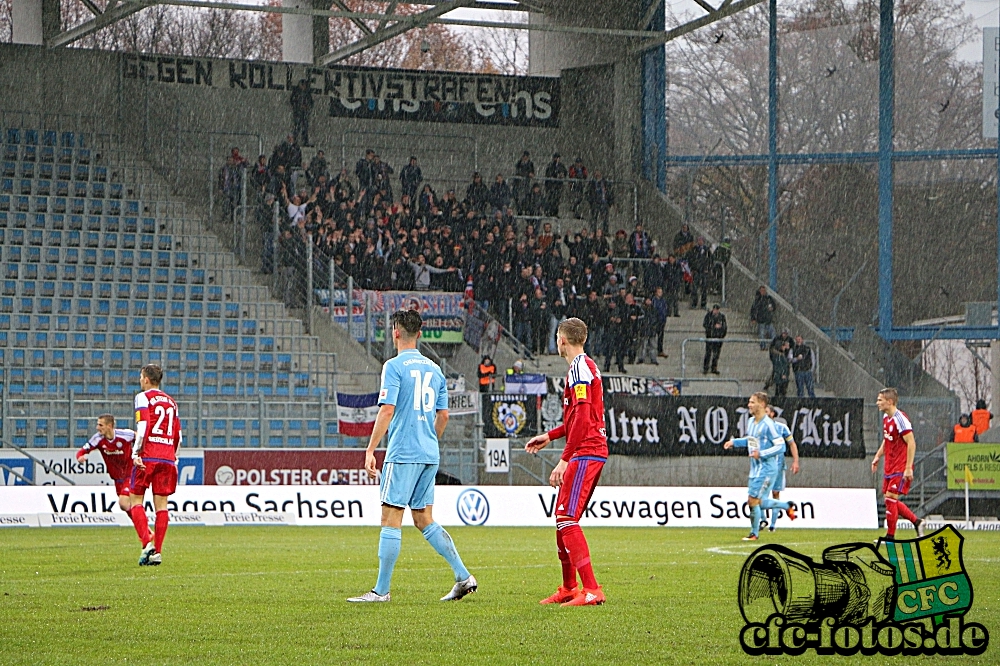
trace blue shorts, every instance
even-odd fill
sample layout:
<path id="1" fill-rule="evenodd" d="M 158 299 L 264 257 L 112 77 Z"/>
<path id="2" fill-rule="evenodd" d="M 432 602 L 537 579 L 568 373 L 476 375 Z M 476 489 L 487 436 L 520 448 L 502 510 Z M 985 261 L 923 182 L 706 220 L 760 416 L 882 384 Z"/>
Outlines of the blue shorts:
<path id="1" fill-rule="evenodd" d="M 748 483 L 748 496 L 757 499 L 763 499 L 771 489 L 772 477 L 768 475 L 761 475 L 757 477 L 750 479 Z"/>
<path id="2" fill-rule="evenodd" d="M 380 484 L 380 503 L 400 508 L 423 509 L 434 502 L 434 492 L 435 480 L 438 468 L 438 464 L 404 463 L 385 462 L 383 466 Z"/>
<path id="3" fill-rule="evenodd" d="M 771 490 L 773 492 L 778 492 L 783 491 L 786 487 L 786 472 L 783 467 L 772 479 Z"/>

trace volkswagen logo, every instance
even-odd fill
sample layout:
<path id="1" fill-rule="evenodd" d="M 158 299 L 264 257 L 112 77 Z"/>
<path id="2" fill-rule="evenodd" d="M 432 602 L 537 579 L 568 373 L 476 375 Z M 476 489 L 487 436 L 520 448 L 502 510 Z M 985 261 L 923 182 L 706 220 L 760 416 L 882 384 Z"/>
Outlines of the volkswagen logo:
<path id="1" fill-rule="evenodd" d="M 459 517 L 465 525 L 477 526 L 485 524 L 488 519 L 490 510 L 488 501 L 485 495 L 481 491 L 471 488 L 462 492 L 459 496 L 457 502 L 457 512 Z"/>

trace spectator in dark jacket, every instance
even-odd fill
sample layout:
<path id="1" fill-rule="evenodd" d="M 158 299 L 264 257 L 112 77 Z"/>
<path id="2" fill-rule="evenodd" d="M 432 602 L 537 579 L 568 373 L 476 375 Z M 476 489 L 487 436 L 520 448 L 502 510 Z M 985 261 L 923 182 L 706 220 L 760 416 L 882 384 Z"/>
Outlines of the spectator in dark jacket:
<path id="1" fill-rule="evenodd" d="M 593 180 L 588 184 L 587 197 L 591 212 L 592 225 L 593 229 L 601 228 L 607 235 L 608 227 L 609 208 L 616 202 L 610 185 L 603 177 L 601 171 L 595 170 Z"/>
<path id="2" fill-rule="evenodd" d="M 307 79 L 302 79 L 293 90 L 290 99 L 293 117 L 293 130 L 295 138 L 304 146 L 311 146 L 309 139 L 309 120 L 314 103 Z"/>
<path id="3" fill-rule="evenodd" d="M 645 362 L 658 366 L 657 355 L 657 335 L 661 329 L 659 325 L 659 317 L 651 297 L 646 296 L 642 307 L 643 313 L 639 323 L 639 351 L 637 363 L 641 364 Z"/>
<path id="4" fill-rule="evenodd" d="M 467 186 L 465 194 L 465 200 L 467 204 L 471 209 L 483 214 L 487 213 L 490 205 L 490 190 L 483 182 L 480 172 L 475 172 L 471 183 Z"/>
<path id="5" fill-rule="evenodd" d="M 782 397 L 786 396 L 790 377 L 790 363 L 788 358 L 789 346 L 788 342 L 781 342 L 775 353 L 771 353 L 772 371 L 772 381 L 774 385 L 774 397 Z"/>
<path id="6" fill-rule="evenodd" d="M 705 243 L 704 238 L 698 237 L 694 246 L 688 253 L 686 257 L 693 279 L 691 287 L 691 308 L 699 308 L 699 293 L 700 295 L 700 307 L 706 308 L 709 283 L 712 265 L 712 254 L 710 249 Z"/>
<path id="7" fill-rule="evenodd" d="M 796 336 L 791 352 L 792 358 L 792 367 L 795 377 L 797 393 L 797 397 L 803 397 L 807 394 L 811 398 L 815 398 L 813 379 L 813 353 L 810 347 L 805 344 L 802 336 Z"/>
<path id="8" fill-rule="evenodd" d="M 371 149 L 367 149 L 365 153 L 364 157 L 358 160 L 355 167 L 355 175 L 358 180 L 358 190 L 368 190 L 374 184 L 376 171 L 374 162 L 375 152 Z"/>
<path id="9" fill-rule="evenodd" d="M 570 181 L 570 195 L 572 210 L 574 217 L 582 220 L 582 216 L 579 212 L 579 208 L 584 199 L 585 191 L 585 184 L 588 177 L 587 168 L 583 165 L 582 158 L 577 157 L 572 165 L 568 169 L 567 176 Z"/>
<path id="10" fill-rule="evenodd" d="M 753 302 L 750 313 L 751 324 L 757 325 L 759 336 L 761 341 L 760 346 L 761 351 L 766 351 L 768 341 L 775 337 L 775 329 L 773 323 L 774 312 L 776 311 L 776 304 L 772 296 L 768 294 L 766 286 L 761 285 L 758 290 Z"/>
<path id="11" fill-rule="evenodd" d="M 636 224 L 635 229 L 629 237 L 629 245 L 630 253 L 632 258 L 647 259 L 651 256 L 652 252 L 651 237 L 645 232 L 641 222 Z"/>
<path id="12" fill-rule="evenodd" d="M 418 190 L 423 179 L 421 170 L 416 157 L 411 156 L 409 160 L 409 164 L 402 169 L 400 174 L 401 190 L 401 194 L 405 196 L 408 195 L 411 199 L 415 199 Z"/>
<path id="13" fill-rule="evenodd" d="M 674 254 L 668 255 L 667 262 L 663 265 L 664 283 L 664 296 L 667 306 L 667 316 L 679 317 L 678 304 L 680 291 L 683 285 L 683 270 Z"/>
<path id="14" fill-rule="evenodd" d="M 497 174 L 495 181 L 490 190 L 490 203 L 494 212 L 498 211 L 502 211 L 510 206 L 512 197 L 511 189 L 505 180 L 502 174 Z"/>
<path id="15" fill-rule="evenodd" d="M 524 212 L 525 202 L 530 192 L 531 182 L 535 175 L 535 168 L 528 151 L 524 151 L 519 161 L 515 164 L 512 195 L 520 214 L 528 214 Z"/>
<path id="16" fill-rule="evenodd" d="M 725 315 L 721 313 L 719 304 L 714 304 L 703 320 L 703 327 L 705 332 L 706 346 L 703 364 L 703 375 L 710 371 L 714 374 L 720 374 L 717 367 L 722 346 L 722 339 L 727 335 L 727 324 Z"/>
<path id="17" fill-rule="evenodd" d="M 559 206 L 564 187 L 564 180 L 567 179 L 568 173 L 567 169 L 561 161 L 561 157 L 559 153 L 554 153 L 551 161 L 545 171 L 545 188 L 546 206 L 545 215 L 552 217 L 558 217 L 559 211 Z"/>

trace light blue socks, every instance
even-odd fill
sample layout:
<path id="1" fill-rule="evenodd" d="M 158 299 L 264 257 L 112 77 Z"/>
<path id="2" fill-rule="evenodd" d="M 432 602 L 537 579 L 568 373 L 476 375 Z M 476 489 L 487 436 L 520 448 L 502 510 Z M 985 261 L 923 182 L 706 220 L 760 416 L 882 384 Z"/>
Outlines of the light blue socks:
<path id="1" fill-rule="evenodd" d="M 377 582 L 373 592 L 383 596 L 389 592 L 393 571 L 400 552 L 401 544 L 401 528 L 382 527 L 380 535 L 378 552 L 379 568 Z"/>
<path id="2" fill-rule="evenodd" d="M 456 581 L 462 581 L 468 579 L 470 575 L 455 547 L 452 539 L 446 530 L 435 522 L 427 526 L 421 533 L 428 542 L 448 563 L 454 571 Z"/>
<path id="3" fill-rule="evenodd" d="M 762 515 L 761 504 L 756 506 L 752 507 L 751 511 L 752 531 L 751 533 L 755 536 L 759 534 L 759 529 Z"/>

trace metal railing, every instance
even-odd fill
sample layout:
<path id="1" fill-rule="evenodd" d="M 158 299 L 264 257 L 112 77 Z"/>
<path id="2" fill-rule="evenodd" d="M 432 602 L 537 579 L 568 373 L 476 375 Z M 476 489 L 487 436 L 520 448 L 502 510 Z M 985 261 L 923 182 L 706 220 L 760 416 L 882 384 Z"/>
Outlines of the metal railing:
<path id="1" fill-rule="evenodd" d="M 43 461 L 37 458 L 23 448 L 11 442 L 0 438 L 0 448 L 8 447 L 14 450 L 21 455 L 27 458 L 35 464 L 44 465 Z M 35 485 L 34 482 L 26 478 L 16 471 L 4 464 L 0 464 L 2 468 L 13 474 L 29 485 Z M 62 479 L 71 485 L 76 485 L 73 481 L 54 468 L 49 472 L 55 475 Z"/>
<path id="2" fill-rule="evenodd" d="M 769 340 L 742 338 L 721 338 L 711 339 L 703 337 L 684 338 L 681 345 L 681 381 L 687 380 L 686 369 L 686 346 L 688 342 L 713 342 L 762 345 L 763 344 L 770 344 Z M 810 348 L 813 352 L 813 366 L 812 370 L 814 377 L 814 382 L 819 384 L 819 350 L 817 344 L 812 340 L 803 340 L 804 344 Z"/>

